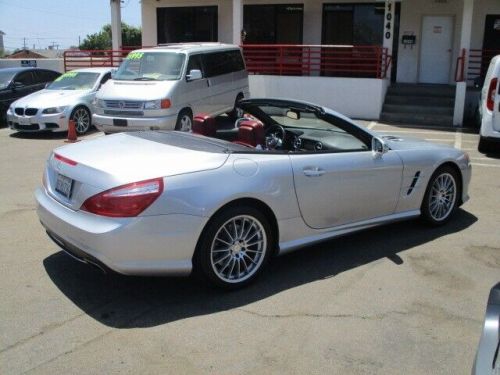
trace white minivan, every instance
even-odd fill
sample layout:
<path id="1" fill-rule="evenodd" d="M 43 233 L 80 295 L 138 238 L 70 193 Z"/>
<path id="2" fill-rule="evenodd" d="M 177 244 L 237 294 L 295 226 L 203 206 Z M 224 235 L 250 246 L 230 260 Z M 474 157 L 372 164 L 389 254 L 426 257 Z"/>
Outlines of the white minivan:
<path id="1" fill-rule="evenodd" d="M 248 75 L 240 48 L 234 45 L 215 43 L 198 43 L 196 44 L 173 44 L 157 47 L 137 50 L 129 53 L 112 78 L 97 93 L 94 102 L 93 124 L 100 130 L 106 133 L 135 130 L 157 130 L 161 129 L 190 131 L 194 114 L 203 112 L 213 116 L 228 112 L 236 117 L 237 113 L 236 103 L 241 99 L 249 97 Z"/>
<path id="2" fill-rule="evenodd" d="M 500 151 L 500 55 L 497 55 L 491 60 L 485 79 L 481 94 L 479 110 L 481 118 L 480 137 L 478 148 L 480 152 L 484 153 L 496 151 Z"/>

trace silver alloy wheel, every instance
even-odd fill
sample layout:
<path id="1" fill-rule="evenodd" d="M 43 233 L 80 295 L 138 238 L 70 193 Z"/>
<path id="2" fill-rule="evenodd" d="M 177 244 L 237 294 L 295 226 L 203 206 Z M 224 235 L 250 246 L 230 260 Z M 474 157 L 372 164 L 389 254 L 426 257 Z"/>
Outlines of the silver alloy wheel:
<path id="1" fill-rule="evenodd" d="M 180 125 L 181 125 L 179 130 L 182 131 L 187 132 L 191 131 L 192 125 L 192 121 L 190 116 L 188 115 L 190 114 L 183 114 L 180 120 Z"/>
<path id="2" fill-rule="evenodd" d="M 267 248 L 267 238 L 265 230 L 263 226 L 255 217 L 247 215 L 238 215 L 225 222 L 217 231 L 212 242 L 210 250 L 210 260 L 212 268 L 216 275 L 222 280 L 229 283 L 239 283 L 244 281 L 253 276 L 259 269 L 265 257 L 265 253 Z"/>
<path id="3" fill-rule="evenodd" d="M 76 110 L 73 114 L 72 118 L 75 122 L 75 126 L 77 133 L 82 134 L 86 132 L 89 129 L 90 125 L 90 115 L 86 109 L 80 107 L 76 109 Z"/>
<path id="4" fill-rule="evenodd" d="M 429 196 L 429 212 L 432 218 L 437 221 L 441 221 L 447 218 L 454 208 L 456 199 L 457 189 L 455 178 L 449 173 L 442 173 L 434 179 Z"/>

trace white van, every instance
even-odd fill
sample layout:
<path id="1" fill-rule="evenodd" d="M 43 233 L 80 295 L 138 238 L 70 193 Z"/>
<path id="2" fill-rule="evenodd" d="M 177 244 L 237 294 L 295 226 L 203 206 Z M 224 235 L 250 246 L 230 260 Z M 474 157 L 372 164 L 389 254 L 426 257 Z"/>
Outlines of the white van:
<path id="1" fill-rule="evenodd" d="M 481 99 L 479 109 L 481 118 L 480 137 L 478 148 L 480 152 L 485 153 L 495 151 L 500 151 L 500 55 L 497 55 L 491 60 L 485 79 L 481 94 Z"/>
<path id="2" fill-rule="evenodd" d="M 235 104 L 240 100 L 249 96 L 248 76 L 240 48 L 234 45 L 214 43 L 199 43 L 197 44 L 173 44 L 157 47 L 137 50 L 130 53 L 110 80 L 99 90 L 94 101 L 93 124 L 100 130 L 106 133 L 133 130 L 157 130 L 161 129 L 190 131 L 194 114 L 203 112 L 213 116 L 228 112 L 236 116 Z"/>

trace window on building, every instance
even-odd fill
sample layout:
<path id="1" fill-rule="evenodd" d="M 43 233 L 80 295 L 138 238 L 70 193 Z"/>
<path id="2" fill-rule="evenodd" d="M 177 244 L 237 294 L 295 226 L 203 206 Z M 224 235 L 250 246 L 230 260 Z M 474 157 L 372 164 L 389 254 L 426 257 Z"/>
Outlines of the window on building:
<path id="1" fill-rule="evenodd" d="M 244 5 L 244 28 L 246 32 L 246 36 L 245 43 L 262 44 L 302 44 L 303 34 L 303 4 L 281 4 L 277 5 Z"/>
<path id="2" fill-rule="evenodd" d="M 384 3 L 374 3 L 372 4 L 323 4 L 323 21 L 322 44 L 348 45 L 383 45 L 384 15 Z"/>
<path id="3" fill-rule="evenodd" d="M 217 6 L 200 6 L 198 7 L 171 7 L 157 8 L 157 36 L 158 44 L 167 43 L 194 42 L 213 42 L 218 40 L 218 10 Z"/>

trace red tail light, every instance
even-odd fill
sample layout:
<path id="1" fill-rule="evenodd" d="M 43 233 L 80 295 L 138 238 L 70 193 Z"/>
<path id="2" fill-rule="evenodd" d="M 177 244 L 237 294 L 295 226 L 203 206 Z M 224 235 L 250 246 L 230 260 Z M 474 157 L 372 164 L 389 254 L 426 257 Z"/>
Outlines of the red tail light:
<path id="1" fill-rule="evenodd" d="M 494 102 L 497 84 L 498 83 L 498 79 L 497 78 L 493 78 L 490 83 L 490 84 L 487 96 L 487 100 L 486 105 L 488 110 L 493 111 L 494 107 Z"/>
<path id="2" fill-rule="evenodd" d="M 76 166 L 78 164 L 77 162 L 67 158 L 63 156 L 56 153 L 54 153 L 54 157 L 55 159 L 65 163 L 72 166 Z"/>
<path id="3" fill-rule="evenodd" d="M 148 207 L 160 196 L 163 191 L 164 186 L 162 177 L 128 184 L 117 187 L 103 192 L 89 198 L 83 203 L 81 209 L 97 215 L 112 217 L 134 217 L 138 215 Z"/>

